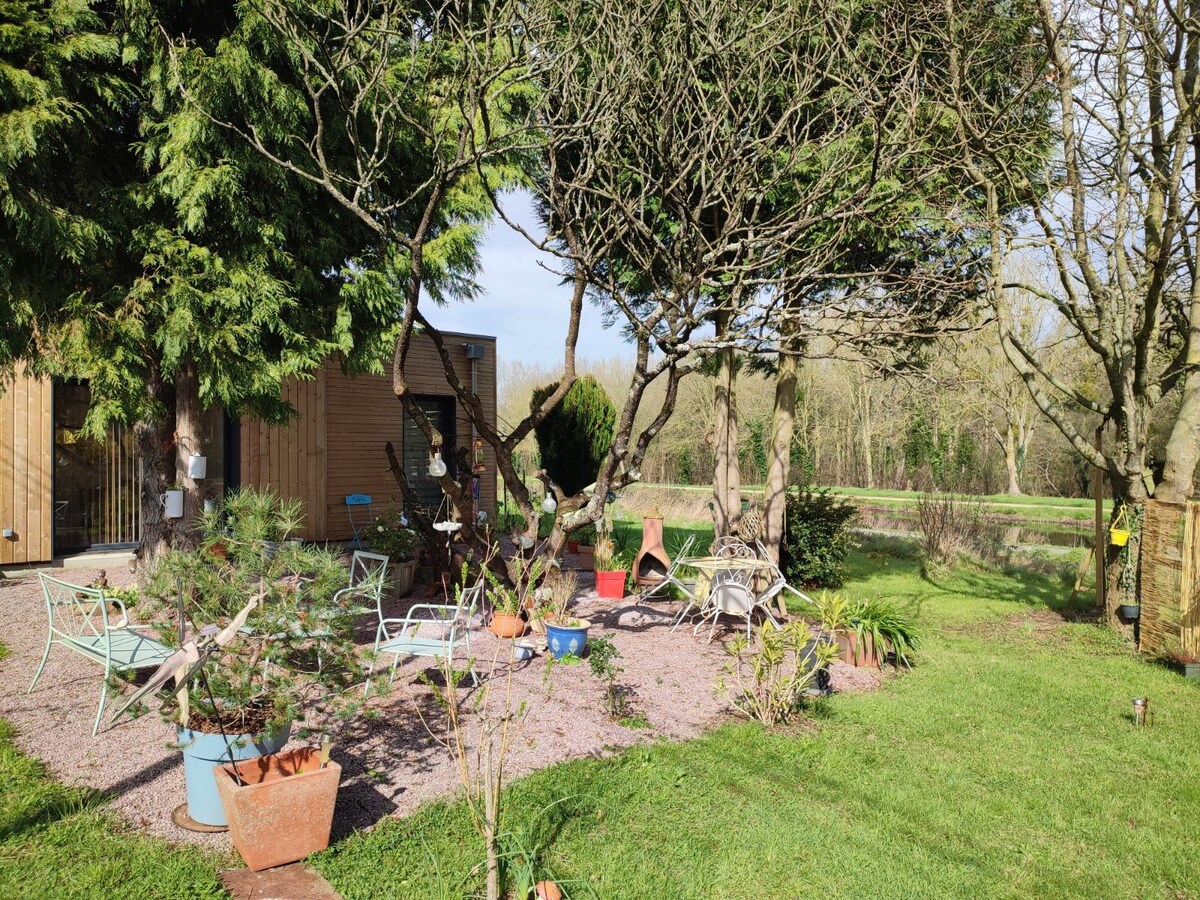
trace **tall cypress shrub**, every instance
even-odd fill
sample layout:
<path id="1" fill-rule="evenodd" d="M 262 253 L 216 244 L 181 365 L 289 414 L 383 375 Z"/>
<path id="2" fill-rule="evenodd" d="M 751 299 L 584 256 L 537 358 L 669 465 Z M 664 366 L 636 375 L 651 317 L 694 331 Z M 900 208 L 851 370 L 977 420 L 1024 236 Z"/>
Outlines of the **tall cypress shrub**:
<path id="1" fill-rule="evenodd" d="M 549 476 L 568 495 L 574 494 L 595 481 L 601 464 L 611 445 L 615 434 L 617 413 L 611 400 L 594 376 L 586 375 L 576 380 L 561 402 L 534 430 L 543 466 Z M 556 382 L 533 390 L 530 410 L 537 408 L 559 386 Z"/>

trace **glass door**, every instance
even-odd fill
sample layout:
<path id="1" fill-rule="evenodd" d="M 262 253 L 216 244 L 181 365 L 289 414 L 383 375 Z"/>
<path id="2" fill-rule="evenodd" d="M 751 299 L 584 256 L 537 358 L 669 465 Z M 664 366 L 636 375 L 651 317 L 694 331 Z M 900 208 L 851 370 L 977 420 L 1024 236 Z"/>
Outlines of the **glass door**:
<path id="1" fill-rule="evenodd" d="M 54 554 L 61 555 L 97 548 L 130 546 L 138 543 L 140 531 L 139 502 L 140 468 L 132 429 L 119 425 L 112 425 L 104 441 L 78 435 L 88 408 L 89 391 L 86 383 L 75 381 L 55 381 L 53 398 L 54 432 Z"/>
<path id="2" fill-rule="evenodd" d="M 403 425 L 403 467 L 410 486 L 422 504 L 431 510 L 436 510 L 442 502 L 442 491 L 437 481 L 428 474 L 429 456 L 429 441 L 413 419 L 405 413 Z M 455 475 L 455 408 L 454 399 L 450 397 L 420 397 L 415 399 L 430 421 L 443 436 L 445 443 L 440 451 L 451 475 Z"/>

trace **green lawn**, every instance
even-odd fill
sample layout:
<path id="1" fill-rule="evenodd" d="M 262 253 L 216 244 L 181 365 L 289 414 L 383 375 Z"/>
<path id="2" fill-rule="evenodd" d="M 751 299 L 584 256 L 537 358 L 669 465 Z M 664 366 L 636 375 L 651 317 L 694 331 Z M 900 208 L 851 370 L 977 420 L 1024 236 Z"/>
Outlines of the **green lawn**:
<path id="1" fill-rule="evenodd" d="M 104 796 L 97 792 L 64 786 L 50 778 L 40 764 L 15 749 L 11 726 L 0 720 L 0 897 L 10 900 L 57 900 L 61 898 L 199 898 L 228 896 L 216 877 L 217 858 L 200 850 L 172 848 L 167 842 L 128 832 L 115 816 L 103 810 Z"/>
<path id="2" fill-rule="evenodd" d="M 1200 896 L 1200 859 L 1195 850 L 1196 823 L 1200 821 L 1200 690 L 1168 670 L 1136 658 L 1109 630 L 1064 620 L 1067 575 L 968 569 L 936 584 L 920 578 L 915 560 L 902 556 L 856 555 L 848 593 L 892 596 L 912 608 L 928 635 L 916 668 L 873 694 L 835 696 L 816 712 L 816 728 L 774 732 L 747 724 L 726 725 L 701 740 L 638 747 L 607 759 L 576 761 L 527 777 L 509 789 L 507 828 L 524 834 L 519 843 L 580 895 L 606 898 L 741 897 L 1133 897 L 1192 898 Z M 348 899 L 384 896 L 459 897 L 479 888 L 481 849 L 460 804 L 435 804 L 408 818 L 356 836 L 317 858 L 316 865 Z M 1129 719 L 1131 696 L 1153 697 L 1154 727 L 1138 731 Z"/>

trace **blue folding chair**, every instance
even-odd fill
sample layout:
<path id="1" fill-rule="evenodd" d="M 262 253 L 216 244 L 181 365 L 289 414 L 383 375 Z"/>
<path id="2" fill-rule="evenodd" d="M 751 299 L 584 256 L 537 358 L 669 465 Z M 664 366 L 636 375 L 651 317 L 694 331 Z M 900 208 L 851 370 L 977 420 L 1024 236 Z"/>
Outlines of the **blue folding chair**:
<path id="1" fill-rule="evenodd" d="M 363 547 L 363 534 L 374 520 L 372 512 L 372 497 L 365 494 L 352 494 L 345 496 L 345 504 L 347 508 L 349 521 L 353 536 L 350 546 L 357 547 Z"/>

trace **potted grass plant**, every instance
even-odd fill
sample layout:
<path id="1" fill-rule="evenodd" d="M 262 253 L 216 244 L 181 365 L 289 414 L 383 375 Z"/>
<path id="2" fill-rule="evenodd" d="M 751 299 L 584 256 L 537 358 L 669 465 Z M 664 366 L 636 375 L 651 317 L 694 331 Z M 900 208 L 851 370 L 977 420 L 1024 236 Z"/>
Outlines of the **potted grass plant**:
<path id="1" fill-rule="evenodd" d="M 615 568 L 618 560 L 612 537 L 606 536 L 598 540 L 595 552 L 595 577 L 597 594 L 603 599 L 621 599 L 624 595 L 626 579 L 626 568 Z"/>
<path id="2" fill-rule="evenodd" d="M 546 606 L 542 617 L 549 651 L 556 660 L 568 655 L 582 656 L 587 645 L 590 621 L 572 614 L 569 607 L 576 591 L 577 583 L 573 574 L 561 574 L 547 579 L 547 588 L 549 592 L 543 595 Z"/>
<path id="3" fill-rule="evenodd" d="M 144 582 L 143 593 L 168 616 L 182 616 L 182 628 L 163 636 L 210 649 L 164 708 L 164 715 L 175 725 L 177 740 L 183 755 L 187 795 L 186 820 L 214 829 L 227 824 L 213 774 L 214 766 L 277 752 L 287 743 L 292 724 L 304 718 L 307 725 L 326 729 L 356 707 L 359 693 L 351 689 L 362 680 L 353 637 L 353 612 L 334 600 L 334 594 L 348 582 L 348 571 L 330 551 L 292 540 L 302 521 L 300 501 L 284 501 L 271 493 L 242 488 L 202 515 L 197 525 L 201 538 L 196 549 L 167 551 Z M 227 550 L 224 558 L 213 555 L 212 546 L 219 541 Z M 226 642 L 220 646 L 205 643 L 218 631 Z"/>
<path id="4" fill-rule="evenodd" d="M 530 561 L 518 556 L 513 560 L 511 570 L 513 582 L 510 586 L 488 567 L 482 569 L 488 584 L 493 611 L 489 629 L 500 638 L 518 638 L 526 631 L 526 622 L 522 616 L 523 612 L 534 610 L 536 605 L 535 591 L 544 571 L 542 558 L 536 557 Z"/>

